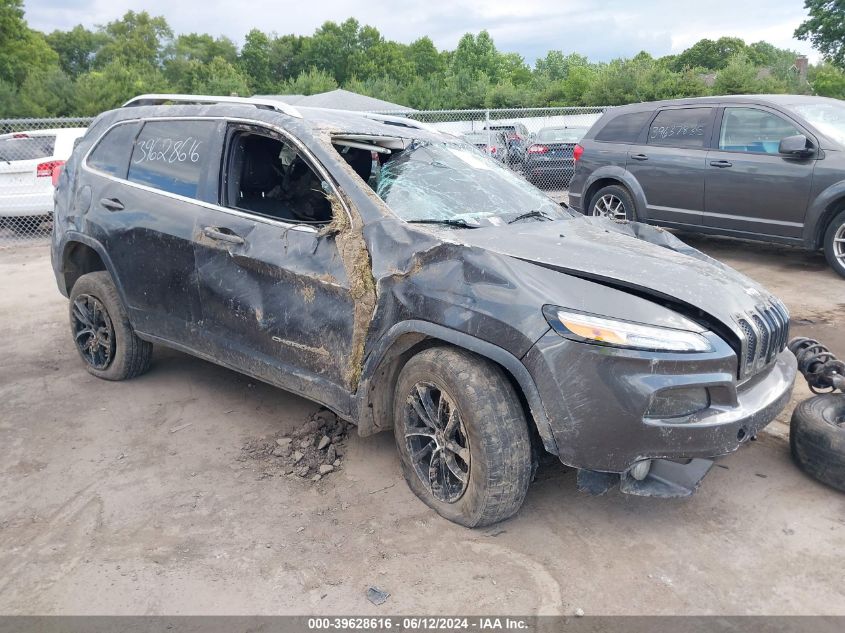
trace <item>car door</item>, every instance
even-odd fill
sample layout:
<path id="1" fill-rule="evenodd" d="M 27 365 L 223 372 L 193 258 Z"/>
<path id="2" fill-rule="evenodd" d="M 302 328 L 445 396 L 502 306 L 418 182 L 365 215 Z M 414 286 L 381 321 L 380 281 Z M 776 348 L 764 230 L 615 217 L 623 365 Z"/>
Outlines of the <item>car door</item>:
<path id="1" fill-rule="evenodd" d="M 665 108 L 658 111 L 647 129 L 643 131 L 640 144 L 629 147 L 626 163 L 626 170 L 633 175 L 642 188 L 646 202 L 646 208 L 640 211 L 641 218 L 660 223 L 683 225 L 700 225 L 704 206 L 704 193 L 706 154 L 712 131 L 715 107 L 707 106 Z"/>
<path id="2" fill-rule="evenodd" d="M 721 114 L 721 123 L 714 147 L 708 154 L 707 161 L 704 225 L 732 232 L 736 231 L 760 235 L 801 238 L 817 154 L 801 158 L 778 154 L 779 141 L 785 137 L 802 134 L 811 138 L 808 132 L 779 112 L 763 106 L 726 106 Z"/>
<path id="3" fill-rule="evenodd" d="M 345 270 L 333 235 L 320 233 L 333 214 L 326 193 L 333 190 L 326 175 L 310 157 L 303 156 L 290 138 L 266 128 L 232 123 L 228 127 L 219 205 L 205 208 L 196 220 L 194 246 L 204 334 L 211 354 L 237 369 L 327 404 L 348 398 L 354 313 L 354 304 Z"/>
<path id="4" fill-rule="evenodd" d="M 101 241 L 111 261 L 133 325 L 138 331 L 191 347 L 196 343 L 197 325 L 201 315 L 194 265 L 193 232 L 200 201 L 208 195 L 209 183 L 215 185 L 216 176 L 209 177 L 209 166 L 219 166 L 221 122 L 208 120 L 150 120 L 144 123 L 131 122 L 112 128 L 92 151 L 87 161 L 93 195 L 91 208 L 85 217 L 89 224 L 89 232 Z"/>

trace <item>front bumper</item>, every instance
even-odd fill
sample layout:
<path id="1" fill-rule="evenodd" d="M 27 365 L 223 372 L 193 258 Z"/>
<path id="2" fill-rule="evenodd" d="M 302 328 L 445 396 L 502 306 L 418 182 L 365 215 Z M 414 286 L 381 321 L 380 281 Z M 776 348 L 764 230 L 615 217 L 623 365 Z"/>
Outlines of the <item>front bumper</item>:
<path id="1" fill-rule="evenodd" d="M 733 350 L 717 337 L 710 338 L 716 351 L 704 354 L 682 354 L 646 352 L 573 342 L 549 332 L 536 343 L 523 359 L 537 386 L 551 425 L 551 430 L 562 462 L 572 467 L 606 472 L 623 473 L 640 460 L 707 458 L 732 452 L 774 419 L 790 399 L 797 368 L 795 357 L 788 351 L 782 352 L 773 363 L 742 383 L 737 382 L 737 362 Z M 663 389 L 701 387 L 709 390 L 710 406 L 687 417 L 662 419 L 646 417 L 654 395 Z"/>

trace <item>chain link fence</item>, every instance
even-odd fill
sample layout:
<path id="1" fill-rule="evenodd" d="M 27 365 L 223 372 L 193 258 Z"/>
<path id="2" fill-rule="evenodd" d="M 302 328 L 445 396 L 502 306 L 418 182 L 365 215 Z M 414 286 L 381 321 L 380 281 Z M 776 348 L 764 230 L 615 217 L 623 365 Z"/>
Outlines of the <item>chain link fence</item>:
<path id="1" fill-rule="evenodd" d="M 21 244 L 44 244 L 48 241 L 52 223 L 54 187 L 62 166 L 72 152 L 75 140 L 82 136 L 92 118 L 60 118 L 56 119 L 0 119 L 0 248 Z"/>
<path id="2" fill-rule="evenodd" d="M 439 130 L 464 140 L 518 173 L 559 201 L 567 201 L 567 189 L 574 170 L 573 152 L 575 145 L 604 111 L 604 107 L 592 108 L 562 108 L 453 110 L 377 113 L 402 116 L 426 123 Z M 84 133 L 93 118 L 59 118 L 55 119 L 0 119 L 0 249 L 15 245 L 44 244 L 48 242 L 52 224 L 54 186 L 63 164 L 70 156 L 76 140 Z"/>

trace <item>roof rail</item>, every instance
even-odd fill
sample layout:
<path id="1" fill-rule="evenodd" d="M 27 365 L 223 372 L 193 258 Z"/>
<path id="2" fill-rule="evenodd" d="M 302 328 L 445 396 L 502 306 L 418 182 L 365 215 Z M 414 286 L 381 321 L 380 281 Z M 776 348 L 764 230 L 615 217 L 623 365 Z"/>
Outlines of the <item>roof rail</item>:
<path id="1" fill-rule="evenodd" d="M 296 118 L 302 118 L 301 113 L 295 108 L 283 102 L 275 100 L 255 98 L 177 94 L 143 94 L 135 97 L 124 103 L 122 107 L 154 105 L 161 105 L 169 103 L 194 104 L 210 104 L 223 103 L 249 105 L 275 110 Z"/>
<path id="2" fill-rule="evenodd" d="M 362 113 L 364 117 L 373 120 L 390 125 L 394 125 L 416 129 L 425 130 L 431 132 L 441 132 L 438 129 L 426 123 L 414 120 L 406 117 L 390 115 L 386 115 L 375 113 Z"/>

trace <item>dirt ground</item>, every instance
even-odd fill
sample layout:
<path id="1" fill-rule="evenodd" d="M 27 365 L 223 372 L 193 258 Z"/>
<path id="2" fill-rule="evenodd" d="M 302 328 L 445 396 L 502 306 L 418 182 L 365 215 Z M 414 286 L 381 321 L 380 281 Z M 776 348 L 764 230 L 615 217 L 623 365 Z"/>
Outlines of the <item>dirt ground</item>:
<path id="1" fill-rule="evenodd" d="M 623 496 L 587 497 L 576 492 L 574 473 L 555 463 L 542 467 L 518 516 L 497 526 L 473 531 L 446 522 L 415 499 L 402 480 L 391 435 L 347 439 L 341 465 L 315 483 L 272 463 L 272 442 L 302 426 L 318 409 L 313 403 L 184 354 L 157 348 L 151 373 L 126 383 L 107 383 L 87 375 L 68 334 L 66 301 L 56 290 L 45 246 L 0 250 L 0 570 L 0 614 L 389 614 L 570 614 L 579 609 L 590 614 L 844 614 L 845 496 L 806 477 L 790 461 L 786 439 L 792 405 L 757 440 L 718 462 L 693 498 L 667 501 Z M 793 334 L 815 334 L 845 358 L 845 282 L 829 271 L 820 255 L 787 248 L 696 237 L 688 241 L 764 283 L 788 304 L 795 320 Z M 370 585 L 391 593 L 379 608 L 366 600 Z M 795 401 L 809 394 L 800 380 Z"/>

